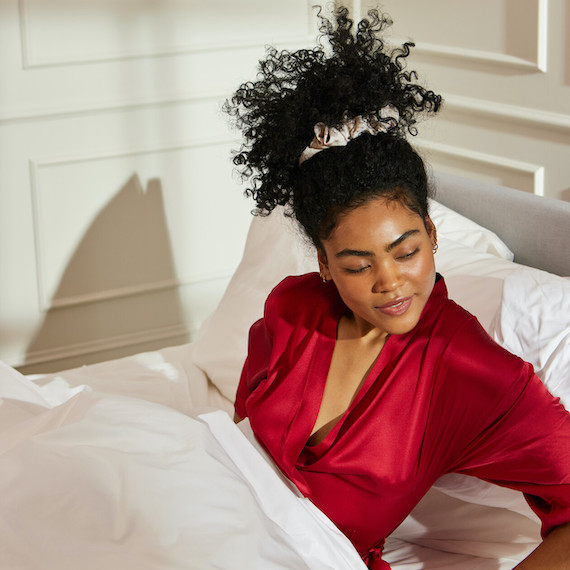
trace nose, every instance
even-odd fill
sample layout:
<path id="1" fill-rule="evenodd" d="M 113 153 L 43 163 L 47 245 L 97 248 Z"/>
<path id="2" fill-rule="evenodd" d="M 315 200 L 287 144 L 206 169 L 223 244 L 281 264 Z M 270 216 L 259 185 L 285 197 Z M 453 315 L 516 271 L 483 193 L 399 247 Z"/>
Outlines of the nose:
<path id="1" fill-rule="evenodd" d="M 392 261 L 387 261 L 376 268 L 374 275 L 374 280 L 372 286 L 372 293 L 387 293 L 398 289 L 402 283 L 402 274 L 396 262 Z"/>

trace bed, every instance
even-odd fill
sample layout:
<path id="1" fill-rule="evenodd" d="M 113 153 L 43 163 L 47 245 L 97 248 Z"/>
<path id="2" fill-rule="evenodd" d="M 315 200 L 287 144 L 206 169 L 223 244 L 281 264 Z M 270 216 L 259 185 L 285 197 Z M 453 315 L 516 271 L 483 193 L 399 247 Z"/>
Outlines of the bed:
<path id="1" fill-rule="evenodd" d="M 248 326 L 261 315 L 267 292 L 285 276 L 316 270 L 316 259 L 284 213 L 278 210 L 267 218 L 253 218 L 242 260 L 215 312 L 203 324 L 195 342 L 53 374 L 26 376 L 0 364 L 0 567 L 14 569 L 229 569 L 362 569 L 366 568 L 346 538 L 276 470 L 254 438 L 246 420 L 236 427 L 229 416 L 246 348 Z M 570 406 L 570 280 L 570 249 L 564 244 L 570 233 L 570 204 L 536 197 L 493 185 L 438 173 L 432 175 L 437 194 L 430 210 L 438 231 L 437 270 L 445 276 L 450 296 L 471 311 L 495 340 L 532 362 L 548 388 Z M 445 569 L 501 570 L 511 568 L 539 543 L 539 522 L 519 493 L 454 474 L 443 476 L 387 542 L 385 557 L 394 570 Z"/>

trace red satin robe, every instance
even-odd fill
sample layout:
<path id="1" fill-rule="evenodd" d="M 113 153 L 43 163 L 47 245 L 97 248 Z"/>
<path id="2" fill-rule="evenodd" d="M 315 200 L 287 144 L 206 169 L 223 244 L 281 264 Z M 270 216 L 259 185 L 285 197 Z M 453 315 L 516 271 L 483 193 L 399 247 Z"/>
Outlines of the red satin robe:
<path id="1" fill-rule="evenodd" d="M 314 447 L 306 445 L 317 417 L 335 343 L 338 320 L 347 310 L 333 283 L 323 284 L 316 273 L 284 279 L 267 298 L 264 317 L 251 327 L 248 352 L 234 404 L 238 417 L 249 417 L 253 431 L 283 472 L 326 514 L 352 542 L 371 569 L 390 568 L 380 557 L 384 539 L 400 524 L 439 476 L 452 472 L 463 473 L 522 491 L 530 505 L 541 519 L 543 536 L 557 525 L 570 521 L 570 415 L 556 399 L 548 392 L 529 364 L 498 346 L 481 327 L 475 318 L 448 298 L 444 280 L 439 276 L 417 326 L 407 334 L 389 336 L 368 376 L 346 413 L 322 442 Z"/>

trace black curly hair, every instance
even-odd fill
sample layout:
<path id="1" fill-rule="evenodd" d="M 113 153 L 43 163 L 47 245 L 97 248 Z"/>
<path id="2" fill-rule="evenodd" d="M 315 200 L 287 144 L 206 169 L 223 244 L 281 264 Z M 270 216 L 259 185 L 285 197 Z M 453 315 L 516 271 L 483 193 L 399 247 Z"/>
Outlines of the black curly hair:
<path id="1" fill-rule="evenodd" d="M 260 61 L 256 81 L 242 84 L 224 107 L 244 134 L 245 142 L 232 159 L 249 185 L 245 192 L 256 201 L 255 214 L 268 214 L 278 205 L 286 206 L 318 248 L 335 226 L 338 214 L 379 195 L 401 200 L 425 219 L 427 215 L 427 179 L 423 162 L 405 139 L 408 134 L 415 135 L 417 114 L 438 111 L 442 97 L 416 83 L 417 73 L 405 70 L 405 60 L 414 44 L 405 42 L 401 47 L 387 50 L 380 33 L 392 23 L 389 17 L 373 9 L 355 28 L 347 8 L 341 7 L 335 10 L 332 21 L 319 14 L 321 38 L 318 47 L 291 52 L 268 48 L 266 58 Z M 397 109 L 399 118 L 385 123 L 386 133 L 376 135 L 362 134 L 343 147 L 330 148 L 299 164 L 300 155 L 313 139 L 315 125 L 320 122 L 335 128 L 348 119 L 361 116 L 372 124 L 380 122 L 379 110 L 389 105 Z"/>

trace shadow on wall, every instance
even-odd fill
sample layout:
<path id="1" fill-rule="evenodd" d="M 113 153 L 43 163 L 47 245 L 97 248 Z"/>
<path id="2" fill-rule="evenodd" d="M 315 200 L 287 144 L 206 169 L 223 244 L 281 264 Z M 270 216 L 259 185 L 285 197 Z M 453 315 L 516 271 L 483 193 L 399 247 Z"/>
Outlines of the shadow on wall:
<path id="1" fill-rule="evenodd" d="M 173 344 L 187 341 L 171 244 L 169 236 L 160 181 L 156 179 L 148 181 L 147 189 L 143 188 L 137 175 L 133 175 L 106 206 L 100 211 L 86 232 L 66 267 L 42 324 L 28 347 L 25 364 L 19 368 L 23 373 L 50 372 L 126 355 L 156 347 Z"/>

